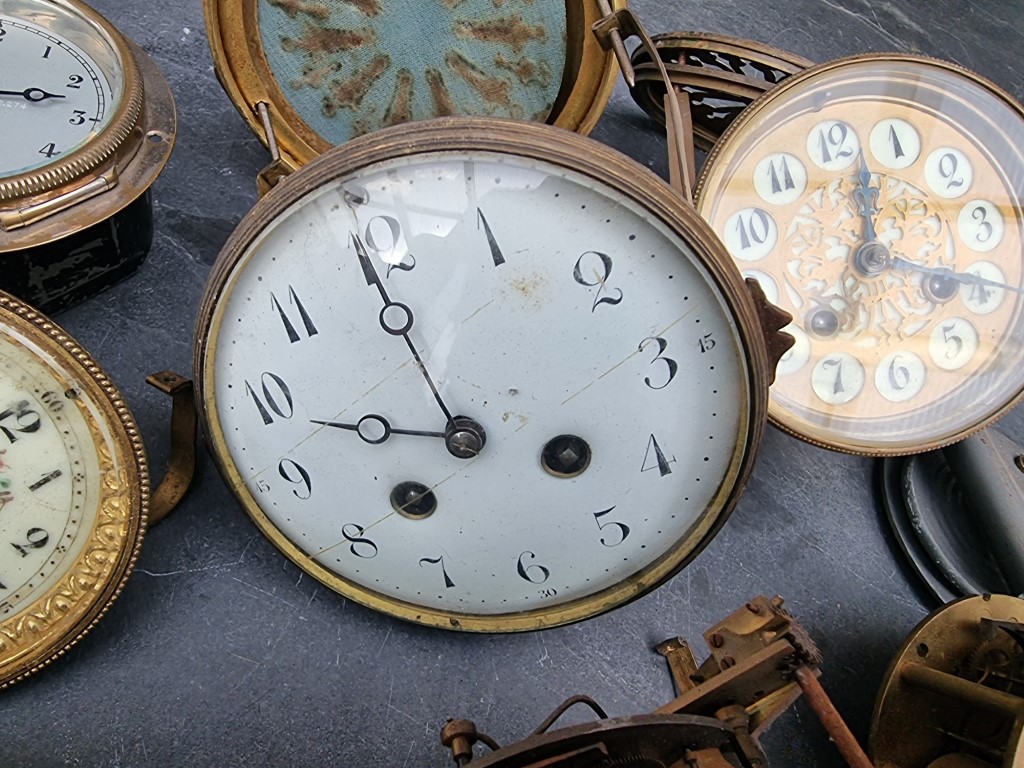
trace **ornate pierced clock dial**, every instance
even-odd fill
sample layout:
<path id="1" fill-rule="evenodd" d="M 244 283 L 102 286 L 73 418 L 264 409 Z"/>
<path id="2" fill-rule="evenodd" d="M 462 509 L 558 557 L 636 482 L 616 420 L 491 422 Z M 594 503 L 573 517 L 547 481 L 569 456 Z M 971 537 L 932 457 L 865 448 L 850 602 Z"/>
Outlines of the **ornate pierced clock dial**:
<path id="1" fill-rule="evenodd" d="M 806 438 L 841 449 L 872 453 L 907 452 L 946 443 L 989 421 L 1020 394 L 1022 243 L 1019 193 L 1024 167 L 1019 149 L 1024 127 L 1019 107 L 993 87 L 953 67 L 929 61 L 883 57 L 830 64 L 793 79 L 758 103 L 732 128 L 713 155 L 701 183 L 699 208 L 722 238 L 742 272 L 759 280 L 771 300 L 793 314 L 797 345 L 782 360 L 772 392 L 772 416 L 782 426 Z"/>
<path id="2" fill-rule="evenodd" d="M 79 16 L 58 5 L 41 3 L 37 0 L 0 0 L 0 163 L 0 178 L 27 172 L 63 158 L 92 140 L 111 120 L 117 109 L 123 85 L 116 53 L 100 32 Z M 37 15 L 45 24 L 32 21 Z"/>
<path id="3" fill-rule="evenodd" d="M 496 3 L 492 0 L 433 0 L 423 3 L 400 0 L 260 0 L 255 4 L 266 62 L 284 98 L 311 129 L 332 144 L 394 124 L 444 115 L 473 114 L 545 121 L 558 100 L 569 58 L 569 46 L 566 3 L 562 0 L 534 0 L 528 3 Z"/>

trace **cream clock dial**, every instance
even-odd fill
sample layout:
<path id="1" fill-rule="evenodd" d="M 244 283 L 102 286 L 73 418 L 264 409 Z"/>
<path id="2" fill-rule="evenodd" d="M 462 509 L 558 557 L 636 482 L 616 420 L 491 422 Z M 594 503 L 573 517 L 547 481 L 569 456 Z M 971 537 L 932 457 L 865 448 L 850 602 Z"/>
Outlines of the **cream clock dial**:
<path id="1" fill-rule="evenodd" d="M 799 342 L 781 363 L 771 399 L 771 418 L 793 434 L 836 449 L 873 454 L 898 454 L 930 449 L 961 438 L 992 421 L 1019 398 L 1023 383 L 1018 359 L 1024 339 L 1020 181 L 1024 173 L 1022 108 L 998 88 L 953 65 L 901 56 L 871 56 L 823 65 L 794 77 L 755 103 L 731 128 L 711 156 L 700 185 L 698 208 L 721 235 L 740 270 L 761 282 L 767 294 L 796 318 L 790 330 Z"/>
<path id="2" fill-rule="evenodd" d="M 117 595 L 136 557 L 143 530 L 147 495 L 146 467 L 141 442 L 130 415 L 110 381 L 63 331 L 28 307 L 0 293 L 0 689 L 52 661 L 89 630 Z"/>
<path id="3" fill-rule="evenodd" d="M 205 417 L 222 471 L 259 525 L 297 563 L 346 595 L 397 615 L 426 623 L 475 630 L 528 629 L 582 618 L 643 593 L 688 561 L 721 523 L 736 494 L 760 432 L 755 403 L 764 391 L 764 350 L 752 348 L 751 302 L 740 282 L 708 253 L 721 247 L 694 215 L 653 179 L 603 181 L 594 164 L 624 165 L 619 155 L 569 133 L 499 121 L 450 121 L 394 131 L 330 154 L 256 209 L 227 245 L 208 290 L 200 323 L 197 359 Z"/>
<path id="4" fill-rule="evenodd" d="M 111 121 L 121 97 L 124 80 L 119 73 L 121 65 L 113 46 L 86 26 L 83 19 L 58 6 L 53 7 L 51 23 L 46 26 L 3 13 L 0 5 L 0 112 L 3 116 L 3 141 L 0 145 L 0 177 L 24 173 L 48 164 L 59 156 L 69 154 L 95 137 Z"/>

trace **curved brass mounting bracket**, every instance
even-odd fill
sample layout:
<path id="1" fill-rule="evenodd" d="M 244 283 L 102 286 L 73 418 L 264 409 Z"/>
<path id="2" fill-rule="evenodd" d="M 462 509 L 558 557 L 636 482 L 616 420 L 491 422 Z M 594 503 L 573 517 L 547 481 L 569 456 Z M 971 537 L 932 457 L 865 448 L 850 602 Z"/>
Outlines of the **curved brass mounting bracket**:
<path id="1" fill-rule="evenodd" d="M 147 377 L 147 383 L 172 397 L 171 432 L 171 455 L 167 471 L 161 483 L 152 494 L 150 505 L 149 525 L 157 523 L 175 509 L 189 489 L 193 478 L 196 464 L 197 417 L 193 381 L 170 371 L 163 371 Z"/>
<path id="2" fill-rule="evenodd" d="M 777 365 L 783 356 L 796 342 L 795 336 L 781 331 L 793 321 L 792 315 L 769 302 L 760 284 L 754 278 L 746 278 L 745 283 L 753 299 L 757 315 L 762 328 L 769 362 L 769 384 L 774 383 Z"/>

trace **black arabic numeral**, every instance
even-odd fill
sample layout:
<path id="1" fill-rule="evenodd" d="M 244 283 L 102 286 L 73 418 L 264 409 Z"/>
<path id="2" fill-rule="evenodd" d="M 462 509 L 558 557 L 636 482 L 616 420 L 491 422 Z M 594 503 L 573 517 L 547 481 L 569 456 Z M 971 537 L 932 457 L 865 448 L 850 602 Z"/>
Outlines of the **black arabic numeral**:
<path id="1" fill-rule="evenodd" d="M 770 161 L 769 166 L 769 172 L 771 184 L 771 190 L 773 195 L 777 195 L 783 192 L 795 189 L 795 183 L 786 158 L 782 157 L 778 169 L 775 161 Z"/>
<path id="2" fill-rule="evenodd" d="M 959 162 L 958 157 L 954 154 L 949 152 L 941 156 L 938 165 L 938 170 L 940 177 L 947 181 L 947 189 L 953 189 L 963 186 L 964 182 L 962 178 L 956 178 Z"/>
<path id="3" fill-rule="evenodd" d="M 942 327 L 944 339 L 948 346 L 951 342 L 954 346 L 954 351 L 947 349 L 946 354 L 946 359 L 952 360 L 959 356 L 962 352 L 964 343 L 962 338 L 954 333 L 956 329 L 956 323 Z"/>
<path id="4" fill-rule="evenodd" d="M 281 377 L 269 372 L 264 372 L 261 377 L 262 391 L 266 406 L 261 400 L 249 382 L 245 382 L 247 392 L 252 398 L 265 425 L 271 425 L 274 421 L 272 413 L 283 419 L 290 419 L 294 413 L 294 404 L 290 390 Z M 278 391 L 277 396 L 271 391 L 271 384 L 275 385 Z M 287 412 L 282 405 L 287 406 Z"/>
<path id="5" fill-rule="evenodd" d="M 481 209 L 477 208 L 478 216 L 477 221 L 478 225 L 478 229 L 482 226 L 488 243 L 492 258 L 495 267 L 502 266 L 505 262 L 505 258 Z"/>
<path id="6" fill-rule="evenodd" d="M 61 395 L 52 391 L 45 391 L 40 398 L 40 401 L 53 413 L 57 413 L 64 409 L 64 402 Z"/>
<path id="7" fill-rule="evenodd" d="M 831 125 L 827 132 L 824 128 L 819 131 L 819 141 L 823 162 L 830 163 L 837 159 L 853 156 L 853 148 L 844 146 L 848 137 L 849 129 L 845 123 L 838 122 Z"/>
<path id="8" fill-rule="evenodd" d="M 296 462 L 290 459 L 285 459 L 279 462 L 278 471 L 281 477 L 290 483 L 302 486 L 304 490 L 302 494 L 298 489 L 293 489 L 293 494 L 298 498 L 305 501 L 311 497 L 312 488 L 310 475 L 303 467 Z M 295 473 L 299 476 L 294 477 Z"/>
<path id="9" fill-rule="evenodd" d="M 37 152 L 49 158 L 61 153 L 55 148 L 55 144 L 56 143 L 52 142 L 44 146 Z"/>
<path id="10" fill-rule="evenodd" d="M 602 523 L 601 518 L 611 513 L 615 508 L 615 506 L 593 514 L 599 529 L 603 531 L 607 528 L 617 528 L 619 532 L 618 540 L 609 542 L 603 535 L 600 540 L 603 545 L 607 547 L 614 547 L 624 542 L 630 533 L 630 527 L 624 523 L 607 520 Z"/>
<path id="11" fill-rule="evenodd" d="M 374 542 L 364 536 L 365 530 L 363 527 L 355 524 L 347 524 L 342 527 L 342 535 L 350 544 L 350 550 L 351 554 L 362 559 L 371 559 L 377 556 L 378 552 L 378 547 Z"/>
<path id="12" fill-rule="evenodd" d="M 72 125 L 79 126 L 84 124 L 86 120 L 86 112 L 83 110 L 74 110 L 74 117 L 70 118 L 68 122 Z"/>
<path id="13" fill-rule="evenodd" d="M 605 289 L 612 270 L 612 260 L 608 255 L 594 251 L 588 251 L 581 255 L 574 267 L 573 276 L 575 281 L 584 287 L 598 287 L 592 307 L 592 312 L 596 311 L 597 306 L 602 304 L 617 305 L 623 300 L 623 292 L 619 289 L 614 289 L 619 295 L 615 298 L 600 295 Z M 595 280 L 589 283 L 584 276 L 585 267 L 584 260 L 589 256 L 593 256 L 600 260 L 601 270 L 594 269 Z"/>
<path id="14" fill-rule="evenodd" d="M 641 342 L 638 350 L 642 352 L 649 342 L 657 342 L 659 349 L 658 354 L 651 363 L 652 365 L 660 361 L 666 364 L 668 377 L 664 384 L 657 386 L 653 385 L 650 377 L 644 377 L 645 384 L 650 388 L 657 390 L 664 389 L 674 378 L 678 371 L 678 365 L 675 360 L 662 356 L 667 347 L 667 341 L 659 337 L 648 337 Z"/>
<path id="15" fill-rule="evenodd" d="M 52 50 L 52 46 L 47 45 L 42 56 L 43 59 L 49 59 L 50 54 Z"/>
<path id="16" fill-rule="evenodd" d="M 517 571 L 520 577 L 529 582 L 535 584 L 541 584 L 547 581 L 550 575 L 550 569 L 535 563 L 530 565 L 524 565 L 524 558 L 529 557 L 530 560 L 535 560 L 536 556 L 533 552 L 525 551 L 520 556 L 517 563 Z"/>
<path id="17" fill-rule="evenodd" d="M 455 587 L 455 584 L 448 574 L 444 565 L 444 560 L 443 556 L 439 556 L 436 558 L 422 558 L 419 562 L 420 568 L 426 563 L 435 565 L 440 564 L 446 589 Z"/>
<path id="18" fill-rule="evenodd" d="M 643 463 L 641 467 L 641 472 L 645 472 L 657 468 L 662 477 L 672 472 L 670 464 L 676 462 L 676 458 L 673 454 L 669 460 L 653 434 L 651 434 L 648 443 Z M 651 453 L 653 449 L 654 455 L 654 462 L 651 461 Z"/>
<path id="19" fill-rule="evenodd" d="M 295 306 L 308 339 L 318 334 L 318 330 L 292 286 L 288 286 L 289 303 Z M 295 344 L 302 339 L 294 324 L 273 292 L 271 292 L 272 308 L 277 310 L 290 342 Z"/>
<path id="20" fill-rule="evenodd" d="M 838 395 L 845 392 L 845 388 L 842 381 L 842 358 L 833 358 L 824 361 L 822 365 L 824 369 L 835 368 L 836 374 L 833 386 L 833 394 Z"/>
<path id="21" fill-rule="evenodd" d="M 26 535 L 26 542 L 24 545 L 12 542 L 11 545 L 20 553 L 22 557 L 27 557 L 32 549 L 38 549 L 46 546 L 49 540 L 49 536 L 47 532 L 40 528 L 30 528 Z"/>
<path id="22" fill-rule="evenodd" d="M 364 236 L 365 243 L 380 256 L 381 260 L 388 265 L 386 276 L 388 278 L 394 269 L 404 272 L 412 271 L 416 264 L 415 258 L 411 253 L 403 255 L 401 259 L 397 259 L 397 253 L 402 234 L 401 227 L 398 221 L 393 217 L 385 215 L 378 215 L 369 221 L 365 229 Z M 379 226 L 375 226 L 375 222 L 382 222 L 387 230 L 383 232 Z M 387 243 L 381 238 L 387 236 Z M 405 255 L 408 255 L 409 261 L 405 261 Z"/>
<path id="23" fill-rule="evenodd" d="M 82 75 L 74 74 L 69 77 L 69 81 L 66 87 L 70 89 L 80 89 L 84 79 Z"/>
<path id="24" fill-rule="evenodd" d="M 894 158 L 897 159 L 905 157 L 905 152 L 899 139 L 898 134 L 894 125 L 890 125 L 889 137 L 893 146 Z"/>
<path id="25" fill-rule="evenodd" d="M 33 433 L 39 430 L 41 426 L 41 419 L 37 411 L 29 409 L 29 401 L 20 401 L 0 413 L 0 429 L 10 442 L 14 443 L 18 439 L 14 432 L 25 434 Z M 16 426 L 12 427 L 4 426 L 3 422 L 13 416 Z"/>
<path id="26" fill-rule="evenodd" d="M 709 332 L 709 333 L 704 334 L 703 338 L 699 339 L 699 347 L 702 354 L 709 352 L 715 348 L 716 343 L 713 337 L 713 333 Z"/>
<path id="27" fill-rule="evenodd" d="M 906 366 L 898 365 L 899 355 L 895 355 L 889 367 L 888 372 L 889 383 L 895 391 L 903 391 L 910 383 L 911 375 L 909 370 Z"/>
<path id="28" fill-rule="evenodd" d="M 985 285 L 978 283 L 972 283 L 968 298 L 972 302 L 983 305 L 988 303 L 991 297 L 991 291 Z M 976 277 L 981 277 L 980 273 L 969 273 Z"/>
<path id="29" fill-rule="evenodd" d="M 770 221 L 767 213 L 759 209 L 755 209 L 746 219 L 741 215 L 737 217 L 737 224 L 736 228 L 739 233 L 741 249 L 746 250 L 755 245 L 762 245 L 767 241 L 770 234 Z"/>
<path id="30" fill-rule="evenodd" d="M 976 242 L 981 243 L 985 243 L 990 240 L 994 231 L 994 227 L 987 219 L 987 210 L 982 206 L 976 206 L 971 214 L 972 218 L 980 223 L 980 231 L 975 238 Z"/>
<path id="31" fill-rule="evenodd" d="M 0 22 L 0 42 L 3 42 L 4 37 L 7 35 L 7 30 L 3 26 L 2 20 Z M 0 588 L 5 588 L 1 584 Z"/>

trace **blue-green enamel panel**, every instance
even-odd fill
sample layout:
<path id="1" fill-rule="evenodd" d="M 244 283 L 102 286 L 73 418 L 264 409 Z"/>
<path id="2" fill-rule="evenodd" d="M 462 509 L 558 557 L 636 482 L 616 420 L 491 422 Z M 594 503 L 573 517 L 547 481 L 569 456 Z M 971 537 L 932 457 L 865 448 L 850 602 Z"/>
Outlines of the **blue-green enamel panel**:
<path id="1" fill-rule="evenodd" d="M 391 124 L 451 114 L 478 115 L 546 120 L 559 93 L 567 58 L 565 0 L 258 0 L 259 27 L 267 62 L 280 90 L 306 124 L 332 145 Z"/>

